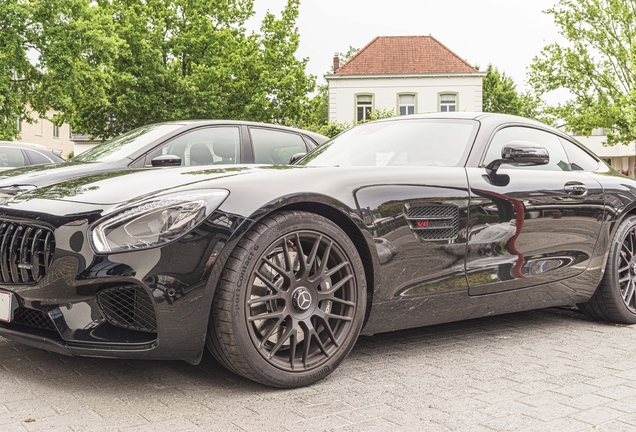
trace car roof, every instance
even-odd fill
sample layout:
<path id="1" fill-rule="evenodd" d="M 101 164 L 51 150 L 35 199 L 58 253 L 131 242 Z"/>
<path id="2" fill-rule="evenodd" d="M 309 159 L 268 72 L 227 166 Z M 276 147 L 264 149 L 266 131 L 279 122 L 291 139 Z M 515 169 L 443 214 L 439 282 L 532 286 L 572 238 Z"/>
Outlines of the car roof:
<path id="1" fill-rule="evenodd" d="M 318 145 L 328 140 L 329 138 L 321 134 L 314 132 L 302 129 L 275 124 L 257 122 L 234 120 L 184 120 L 182 121 L 176 121 L 164 122 L 160 124 L 173 124 L 187 126 L 205 126 L 228 125 L 242 125 L 255 127 L 268 128 L 291 132 L 292 133 L 300 133 L 306 135 L 315 141 Z"/>
<path id="2" fill-rule="evenodd" d="M 399 119 L 448 119 L 471 120 L 484 121 L 482 120 L 495 121 L 505 123 L 524 123 L 536 125 L 547 126 L 545 124 L 532 119 L 511 115 L 505 114 L 482 112 L 430 112 L 432 113 L 413 114 L 413 115 L 393 117 L 378 121 L 389 121 Z"/>
<path id="3" fill-rule="evenodd" d="M 37 150 L 51 150 L 49 149 L 43 145 L 23 142 L 4 141 L 0 141 L 0 145 L 3 146 L 7 146 L 21 148 L 27 148 Z"/>

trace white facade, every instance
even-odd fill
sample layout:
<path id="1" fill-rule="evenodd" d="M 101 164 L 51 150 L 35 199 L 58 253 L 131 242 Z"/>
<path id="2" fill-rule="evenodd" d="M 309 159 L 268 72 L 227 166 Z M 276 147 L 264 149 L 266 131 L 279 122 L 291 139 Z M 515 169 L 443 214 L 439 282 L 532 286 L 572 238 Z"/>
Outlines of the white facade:
<path id="1" fill-rule="evenodd" d="M 329 88 L 329 121 L 348 122 L 357 122 L 359 96 L 371 96 L 373 109 L 383 109 L 394 110 L 396 114 L 400 114 L 400 95 L 415 95 L 415 113 L 426 113 L 442 111 L 442 95 L 455 95 L 456 106 L 453 107 L 453 111 L 482 112 L 482 80 L 485 75 L 484 72 L 467 73 L 422 74 L 404 75 L 330 75 L 326 76 Z"/>
<path id="2" fill-rule="evenodd" d="M 572 137 L 592 151 L 601 158 L 607 161 L 612 167 L 625 175 L 632 177 L 636 177 L 636 147 L 634 143 L 623 145 L 619 144 L 612 146 L 605 146 L 607 139 L 602 129 L 597 129 L 592 131 L 592 135 L 588 137 L 582 136 L 574 136 Z"/>
<path id="3" fill-rule="evenodd" d="M 32 123 L 24 121 L 19 121 L 20 139 L 15 141 L 43 145 L 48 148 L 62 151 L 62 155 L 65 159 L 73 149 L 73 143 L 71 140 L 70 127 L 67 123 L 58 127 L 48 120 L 39 118 L 36 114 L 31 113 Z M 50 119 L 57 113 L 51 110 L 46 114 Z"/>

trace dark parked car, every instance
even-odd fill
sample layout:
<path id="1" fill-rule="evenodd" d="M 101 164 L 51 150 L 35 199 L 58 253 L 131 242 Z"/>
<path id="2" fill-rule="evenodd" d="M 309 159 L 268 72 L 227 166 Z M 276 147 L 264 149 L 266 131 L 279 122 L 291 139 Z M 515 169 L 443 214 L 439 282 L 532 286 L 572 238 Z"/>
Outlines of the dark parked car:
<path id="1" fill-rule="evenodd" d="M 28 143 L 18 142 L 0 141 L 0 171 L 9 170 L 13 168 L 54 163 L 61 162 L 65 162 L 61 155 L 61 151 L 49 149 L 42 145 Z"/>
<path id="2" fill-rule="evenodd" d="M 328 140 L 325 136 L 304 130 L 268 124 L 238 121 L 212 120 L 206 121 L 186 121 L 155 124 L 141 127 L 97 146 L 74 157 L 71 161 L 48 166 L 41 166 L 10 170 L 0 173 L 0 196 L 18 193 L 24 190 L 42 186 L 92 173 L 109 172 L 125 169 L 148 168 L 154 166 L 189 166 L 239 164 L 287 164 L 293 155 L 307 152 Z M 58 157 L 56 162 L 63 162 Z"/>
<path id="3" fill-rule="evenodd" d="M 311 152 L 296 165 L 194 167 L 119 171 L 95 174 L 18 194 L 0 204 L 0 334 L 25 344 L 64 354 L 120 358 L 201 360 L 205 345 L 225 367 L 247 378 L 273 386 L 292 387 L 310 384 L 330 374 L 346 357 L 360 334 L 370 334 L 536 308 L 578 304 L 582 311 L 599 320 L 636 324 L 636 181 L 622 176 L 567 136 L 540 123 L 516 117 L 482 113 L 441 113 L 396 118 L 359 125 Z"/>

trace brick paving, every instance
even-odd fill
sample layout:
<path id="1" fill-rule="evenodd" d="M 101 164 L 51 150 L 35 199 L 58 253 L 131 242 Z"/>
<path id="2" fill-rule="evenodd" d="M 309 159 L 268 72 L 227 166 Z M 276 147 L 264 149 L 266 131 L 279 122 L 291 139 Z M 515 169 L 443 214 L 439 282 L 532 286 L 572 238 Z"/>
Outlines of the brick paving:
<path id="1" fill-rule="evenodd" d="M 349 358 L 330 377 L 306 389 L 275 390 L 247 381 L 228 372 L 207 356 L 198 367 L 179 362 L 124 361 L 66 357 L 34 349 L 0 338 L 0 431 L 93 431 L 109 430 L 132 431 L 242 431 L 292 430 L 299 431 L 377 431 L 398 430 L 437 431 L 636 431 L 636 327 L 610 325 L 587 320 L 574 311 L 552 309 L 480 319 L 360 338 Z"/>

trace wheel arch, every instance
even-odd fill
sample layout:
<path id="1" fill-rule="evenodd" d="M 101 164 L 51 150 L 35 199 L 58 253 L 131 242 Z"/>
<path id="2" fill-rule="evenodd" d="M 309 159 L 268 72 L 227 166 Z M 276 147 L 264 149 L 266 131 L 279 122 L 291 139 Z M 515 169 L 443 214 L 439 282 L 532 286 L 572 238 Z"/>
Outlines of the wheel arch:
<path id="1" fill-rule="evenodd" d="M 352 242 L 356 249 L 364 266 L 365 276 L 367 284 L 367 302 L 365 316 L 365 324 L 369 316 L 372 305 L 373 295 L 375 284 L 377 278 L 375 272 L 378 262 L 377 253 L 374 254 L 375 248 L 371 249 L 369 243 L 373 241 L 370 233 L 365 230 L 361 230 L 359 226 L 348 216 L 340 210 L 322 202 L 292 202 L 275 209 L 276 212 L 298 210 L 316 214 L 332 221 L 342 229 Z M 367 236 L 363 235 L 367 232 Z"/>
<path id="2" fill-rule="evenodd" d="M 277 212 L 288 211 L 303 211 L 315 214 L 330 220 L 343 230 L 352 242 L 358 253 L 363 264 L 367 285 L 367 302 L 365 316 L 365 325 L 370 313 L 375 287 L 380 283 L 379 266 L 379 260 L 372 235 L 366 228 L 358 215 L 355 207 L 348 206 L 341 201 L 329 196 L 305 193 L 277 198 L 256 210 L 246 218 L 240 229 L 236 231 L 228 243 L 229 248 L 234 248 L 240 239 L 255 223 L 267 216 Z"/>

